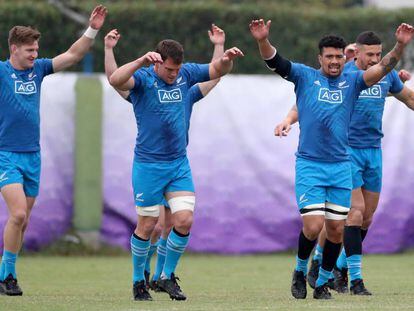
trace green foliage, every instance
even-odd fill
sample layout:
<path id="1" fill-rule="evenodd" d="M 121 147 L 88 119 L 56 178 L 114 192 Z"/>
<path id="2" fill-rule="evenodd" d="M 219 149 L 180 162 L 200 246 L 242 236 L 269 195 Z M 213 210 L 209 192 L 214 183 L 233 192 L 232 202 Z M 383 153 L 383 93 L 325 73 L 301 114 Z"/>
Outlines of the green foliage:
<path id="1" fill-rule="evenodd" d="M 292 60 L 314 66 L 317 66 L 317 44 L 321 36 L 330 33 L 340 34 L 351 43 L 359 32 L 370 29 L 377 32 L 383 38 L 385 51 L 391 48 L 394 43 L 394 32 L 400 22 L 414 22 L 414 9 L 387 11 L 355 7 L 348 9 L 340 8 L 351 6 L 360 2 L 351 0 L 289 1 L 214 1 L 102 1 L 109 9 L 108 19 L 94 46 L 95 71 L 103 71 L 103 35 L 112 28 L 117 28 L 123 36 L 115 50 L 119 65 L 130 61 L 153 49 L 157 42 L 165 38 L 173 38 L 183 43 L 186 50 L 186 61 L 208 62 L 212 54 L 212 48 L 207 35 L 207 30 L 213 21 L 226 31 L 227 47 L 237 46 L 243 50 L 246 56 L 238 61 L 235 67 L 235 73 L 267 73 L 260 58 L 256 44 L 249 34 L 248 25 L 251 19 L 259 17 L 272 20 L 271 41 L 284 56 Z M 8 53 L 7 44 L 7 31 L 13 25 L 30 23 L 42 31 L 41 56 L 51 57 L 66 50 L 82 31 L 82 27 L 64 17 L 53 7 L 46 3 L 34 2 L 29 4 L 25 1 L 9 2 L 0 2 L 1 58 L 6 58 Z M 87 15 L 92 7 L 91 1 L 66 1 L 72 8 Z"/>

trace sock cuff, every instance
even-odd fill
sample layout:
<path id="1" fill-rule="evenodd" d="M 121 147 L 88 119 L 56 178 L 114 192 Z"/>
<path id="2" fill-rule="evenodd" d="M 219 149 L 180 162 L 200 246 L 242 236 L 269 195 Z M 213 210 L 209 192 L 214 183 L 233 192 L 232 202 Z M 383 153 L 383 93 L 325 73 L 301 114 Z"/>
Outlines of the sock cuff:
<path id="1" fill-rule="evenodd" d="M 18 255 L 17 253 L 13 253 L 9 251 L 5 250 L 3 252 L 3 259 L 16 259 Z"/>
<path id="2" fill-rule="evenodd" d="M 190 234 L 190 232 L 186 233 L 188 234 L 183 234 L 177 231 L 175 227 L 173 227 L 172 232 L 174 232 L 177 236 L 182 237 L 188 237 Z"/>
<path id="3" fill-rule="evenodd" d="M 148 237 L 148 239 L 144 239 L 138 236 L 137 234 L 133 233 L 131 237 L 131 240 L 134 239 L 141 241 L 146 242 L 150 240 Z"/>

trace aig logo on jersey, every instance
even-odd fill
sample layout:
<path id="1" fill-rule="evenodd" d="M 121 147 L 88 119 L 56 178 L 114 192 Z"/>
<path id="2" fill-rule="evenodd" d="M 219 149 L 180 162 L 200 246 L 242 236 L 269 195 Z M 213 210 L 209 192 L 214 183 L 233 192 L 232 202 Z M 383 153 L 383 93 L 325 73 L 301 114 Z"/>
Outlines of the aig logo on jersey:
<path id="1" fill-rule="evenodd" d="M 182 101 L 182 97 L 181 90 L 177 88 L 169 91 L 163 90 L 158 90 L 159 101 L 162 103 L 167 103 L 180 102 Z"/>
<path id="2" fill-rule="evenodd" d="M 333 104 L 341 104 L 343 100 L 342 91 L 340 90 L 330 90 L 327 88 L 320 88 L 318 98 L 318 100 L 326 102 Z"/>
<path id="3" fill-rule="evenodd" d="M 360 92 L 359 98 L 382 98 L 382 91 L 380 85 L 378 85 L 376 84 L 369 88 Z"/>
<path id="4" fill-rule="evenodd" d="M 28 95 L 36 93 L 37 91 L 36 85 L 34 81 L 26 82 L 19 81 L 15 81 L 15 93 L 19 94 L 23 94 Z"/>

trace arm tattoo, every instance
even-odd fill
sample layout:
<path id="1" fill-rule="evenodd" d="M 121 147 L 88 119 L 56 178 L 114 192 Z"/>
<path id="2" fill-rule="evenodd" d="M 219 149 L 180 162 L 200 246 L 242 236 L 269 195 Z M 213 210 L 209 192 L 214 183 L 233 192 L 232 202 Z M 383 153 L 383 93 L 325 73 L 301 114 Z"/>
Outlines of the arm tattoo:
<path id="1" fill-rule="evenodd" d="M 383 58 L 380 62 L 380 64 L 382 68 L 383 73 L 386 74 L 390 72 L 396 65 L 402 56 L 403 52 L 402 48 L 397 44 L 387 55 L 383 57 Z"/>

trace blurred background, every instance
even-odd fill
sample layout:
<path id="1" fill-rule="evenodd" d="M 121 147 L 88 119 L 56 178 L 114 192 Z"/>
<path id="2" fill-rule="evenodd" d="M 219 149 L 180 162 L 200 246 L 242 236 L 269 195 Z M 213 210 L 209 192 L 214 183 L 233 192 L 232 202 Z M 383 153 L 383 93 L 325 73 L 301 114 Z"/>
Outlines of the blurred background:
<path id="1" fill-rule="evenodd" d="M 297 125 L 285 139 L 273 137 L 273 129 L 284 117 L 295 102 L 293 85 L 268 71 L 261 60 L 257 47 L 248 30 L 248 24 L 254 18 L 272 19 L 271 40 L 286 58 L 317 67 L 317 44 L 321 36 L 332 33 L 341 35 L 349 42 L 353 42 L 359 33 L 366 30 L 374 30 L 382 38 L 385 53 L 395 43 L 394 32 L 401 22 L 414 23 L 414 1 L 335 0 L 225 1 L 207 1 L 101 1 L 109 10 L 106 22 L 88 56 L 71 72 L 56 74 L 45 78 L 42 89 L 41 118 L 42 171 L 40 192 L 25 239 L 25 250 L 36 251 L 55 245 L 90 245 L 95 249 L 106 247 L 128 248 L 130 236 L 137 222 L 131 184 L 131 174 L 136 128 L 132 107 L 110 87 L 104 74 L 103 36 L 111 29 L 117 28 L 122 36 L 114 51 L 119 64 L 124 64 L 153 49 L 157 42 L 168 37 L 183 42 L 186 61 L 206 63 L 212 58 L 212 46 L 206 33 L 213 22 L 226 31 L 226 47 L 238 46 L 246 55 L 237 61 L 232 74 L 224 78 L 210 94 L 196 105 L 191 123 L 189 153 L 197 195 L 197 203 L 190 247 L 191 251 L 231 254 L 270 253 L 295 249 L 301 222 L 294 195 L 294 170 L 298 131 Z M 381 202 L 364 246 L 366 252 L 391 253 L 414 247 L 414 169 L 412 157 L 414 150 L 414 113 L 393 98 L 388 98 L 384 118 L 385 137 L 383 142 L 384 176 Z M 8 58 L 7 35 L 12 25 L 31 25 L 41 30 L 40 57 L 53 57 L 65 51 L 85 31 L 88 16 L 98 1 L 41 1 L 0 1 L 0 55 L 3 60 Z M 412 43 L 398 67 L 414 72 L 414 48 Z M 0 211 L 0 231 L 8 216 L 2 199 Z M 408 85 L 414 88 L 413 80 Z"/>

